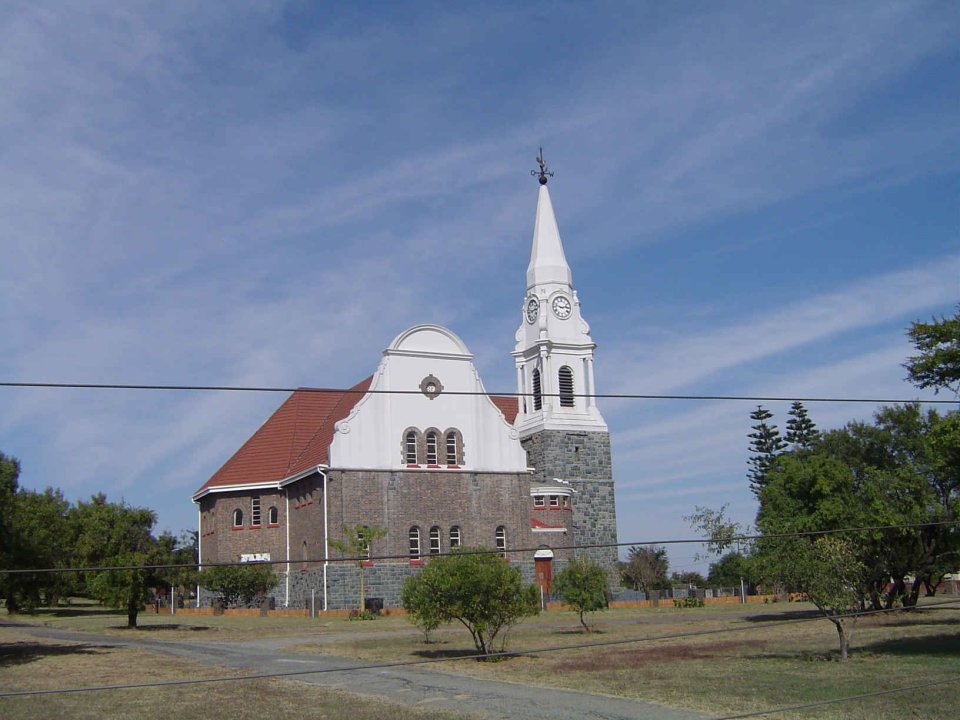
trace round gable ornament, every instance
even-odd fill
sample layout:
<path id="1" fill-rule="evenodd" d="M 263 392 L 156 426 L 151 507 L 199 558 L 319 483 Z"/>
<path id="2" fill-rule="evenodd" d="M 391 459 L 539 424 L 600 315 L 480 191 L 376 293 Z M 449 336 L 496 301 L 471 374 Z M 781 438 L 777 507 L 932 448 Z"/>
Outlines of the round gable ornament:
<path id="1" fill-rule="evenodd" d="M 443 389 L 442 383 L 432 374 L 425 377 L 421 382 L 419 387 L 421 392 L 428 398 L 431 400 L 440 395 Z"/>

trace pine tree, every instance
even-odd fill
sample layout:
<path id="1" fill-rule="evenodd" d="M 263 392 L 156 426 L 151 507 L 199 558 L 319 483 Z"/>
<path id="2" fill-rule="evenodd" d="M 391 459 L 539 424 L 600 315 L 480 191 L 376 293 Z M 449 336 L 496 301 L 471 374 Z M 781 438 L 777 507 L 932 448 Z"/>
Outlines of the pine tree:
<path id="1" fill-rule="evenodd" d="M 813 421 L 809 417 L 807 410 L 801 402 L 794 401 L 789 411 L 790 418 L 787 422 L 784 440 L 791 446 L 791 450 L 809 450 L 820 436 L 820 432 Z"/>
<path id="2" fill-rule="evenodd" d="M 748 475 L 751 489 L 757 497 L 766 483 L 766 476 L 776 459 L 787 447 L 776 425 L 766 423 L 773 417 L 772 413 L 759 405 L 756 410 L 750 413 L 750 418 L 757 423 L 751 427 L 754 431 L 747 436 L 751 439 L 750 448 L 753 454 L 748 461 L 749 468 Z"/>

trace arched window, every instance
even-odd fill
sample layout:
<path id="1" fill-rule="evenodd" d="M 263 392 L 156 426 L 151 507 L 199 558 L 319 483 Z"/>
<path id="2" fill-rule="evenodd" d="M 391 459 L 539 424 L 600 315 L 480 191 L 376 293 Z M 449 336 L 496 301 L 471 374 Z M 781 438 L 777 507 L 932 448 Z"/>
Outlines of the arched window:
<path id="1" fill-rule="evenodd" d="M 462 543 L 461 530 L 459 526 L 453 526 L 450 530 L 450 545 L 451 549 L 456 547 L 460 547 Z"/>
<path id="2" fill-rule="evenodd" d="M 305 539 L 302 544 L 302 569 L 305 570 L 307 569 L 307 561 L 309 556 L 308 553 L 308 545 Z"/>
<path id="3" fill-rule="evenodd" d="M 243 526 L 243 512 L 240 508 L 233 510 L 233 527 L 238 528 Z"/>
<path id="4" fill-rule="evenodd" d="M 427 465 L 438 465 L 438 432 L 431 430 L 426 433 L 426 461 Z"/>
<path id="5" fill-rule="evenodd" d="M 541 378 L 539 368 L 534 368 L 532 376 L 533 392 L 533 404 L 534 410 L 538 411 L 542 409 L 542 401 Z"/>
<path id="6" fill-rule="evenodd" d="M 431 555 L 435 555 L 440 554 L 440 527 L 435 526 L 430 529 L 429 539 L 430 546 L 429 551 Z"/>
<path id="7" fill-rule="evenodd" d="M 495 542 L 497 551 L 500 553 L 501 557 L 506 558 L 506 535 L 504 526 L 497 526 L 495 533 Z"/>
<path id="8" fill-rule="evenodd" d="M 278 508 L 275 506 L 271 506 L 268 510 L 268 524 L 273 525 L 278 525 Z"/>
<path id="9" fill-rule="evenodd" d="M 420 529 L 417 525 L 410 528 L 409 535 L 409 557 L 412 559 L 419 559 L 421 556 L 420 533 Z"/>
<path id="10" fill-rule="evenodd" d="M 369 537 L 369 527 L 364 525 L 357 533 L 358 543 L 361 549 L 361 555 L 369 560 L 371 556 L 371 545 Z"/>
<path id="11" fill-rule="evenodd" d="M 454 467 L 460 467 L 463 463 L 463 448 L 462 437 L 457 429 L 448 429 L 445 434 L 445 445 L 446 465 Z"/>
<path id="12" fill-rule="evenodd" d="M 414 429 L 408 429 L 405 434 L 404 439 L 404 456 L 406 464 L 411 465 L 415 465 L 419 463 L 418 454 L 418 431 Z"/>
<path id="13" fill-rule="evenodd" d="M 558 372 L 560 405 L 562 407 L 574 407 L 575 402 L 574 393 L 574 385 L 572 369 L 568 366 L 562 366 Z"/>

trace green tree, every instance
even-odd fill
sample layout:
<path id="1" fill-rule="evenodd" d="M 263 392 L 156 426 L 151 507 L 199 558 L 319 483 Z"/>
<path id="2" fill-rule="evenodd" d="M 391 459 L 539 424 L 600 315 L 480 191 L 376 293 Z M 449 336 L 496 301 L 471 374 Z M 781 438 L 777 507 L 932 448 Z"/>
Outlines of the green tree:
<path id="1" fill-rule="evenodd" d="M 70 504 L 58 489 L 46 488 L 43 492 L 21 489 L 14 495 L 13 516 L 15 527 L 15 544 L 11 566 L 20 569 L 56 569 L 69 567 L 75 539 L 72 524 L 69 519 Z M 65 572 L 39 572 L 11 575 L 9 579 L 15 606 L 30 610 L 42 604 L 55 605 L 61 597 L 71 592 L 74 587 L 73 576 Z"/>
<path id="2" fill-rule="evenodd" d="M 933 318 L 929 323 L 914 322 L 906 333 L 919 354 L 909 357 L 904 366 L 908 372 L 908 379 L 919 388 L 933 387 L 936 393 L 945 388 L 950 390 L 955 394 L 960 394 L 960 304 L 956 314 L 952 317 Z"/>
<path id="3" fill-rule="evenodd" d="M 159 581 L 154 573 L 142 567 L 154 563 L 159 559 L 156 552 L 156 541 L 150 532 L 157 518 L 151 510 L 129 506 L 124 503 L 108 503 L 103 493 L 92 497 L 90 502 L 80 502 L 72 510 L 71 514 L 78 530 L 74 556 L 79 565 L 90 567 L 126 567 L 130 569 L 99 571 L 86 574 L 86 587 L 89 593 L 107 605 L 126 608 L 129 627 L 136 627 L 138 613 Z"/>
<path id="4" fill-rule="evenodd" d="M 199 574 L 199 582 L 201 586 L 217 595 L 226 607 L 239 603 L 249 604 L 262 597 L 279 582 L 278 576 L 269 565 L 254 563 L 206 567 Z"/>
<path id="5" fill-rule="evenodd" d="M 506 631 L 525 617 L 537 614 L 539 610 L 537 590 L 534 585 L 524 586 L 519 569 L 503 561 L 497 553 L 481 548 L 458 548 L 448 555 L 431 558 L 419 574 L 409 577 L 404 584 L 401 600 L 412 621 L 423 627 L 422 623 L 458 621 L 469 631 L 479 655 L 485 656 L 494 651 L 494 642 L 499 637 L 501 651 L 505 643 Z"/>
<path id="6" fill-rule="evenodd" d="M 673 584 L 690 586 L 697 588 L 704 588 L 706 585 L 706 579 L 699 572 L 693 571 L 686 571 L 682 572 L 673 572 L 670 579 Z"/>
<path id="7" fill-rule="evenodd" d="M 754 585 L 752 581 L 753 571 L 748 557 L 736 551 L 729 551 L 724 554 L 715 562 L 710 564 L 707 579 L 708 585 L 712 587 L 740 587 L 741 580 L 745 580 L 750 587 Z"/>
<path id="8" fill-rule="evenodd" d="M 634 546 L 629 549 L 628 560 L 621 566 L 621 577 L 625 584 L 643 592 L 648 593 L 654 590 L 661 590 L 669 587 L 669 562 L 666 548 L 661 546 Z"/>
<path id="9" fill-rule="evenodd" d="M 0 453 L 0 567 L 7 568 L 14 568 L 14 560 L 16 529 L 14 518 L 14 506 L 20 472 L 20 464 L 17 459 Z M 8 612 L 16 612 L 18 607 L 13 576 L 7 573 L 0 573 L 0 587 L 7 602 Z"/>
<path id="10" fill-rule="evenodd" d="M 370 526 L 359 524 L 352 527 L 344 524 L 342 528 L 343 540 L 329 539 L 330 546 L 355 559 L 357 563 L 358 571 L 359 598 L 358 611 L 361 617 L 365 617 L 365 565 L 369 558 L 373 542 L 386 536 L 388 529 L 378 526 Z"/>
<path id="11" fill-rule="evenodd" d="M 750 413 L 750 418 L 756 422 L 752 427 L 753 432 L 747 435 L 751 440 L 750 449 L 753 453 L 748 461 L 749 469 L 748 474 L 751 490 L 758 496 L 766 482 L 768 473 L 787 446 L 780 434 L 778 427 L 774 424 L 767 422 L 773 418 L 772 413 L 759 405 L 756 410 Z"/>
<path id="12" fill-rule="evenodd" d="M 802 451 L 809 450 L 818 439 L 820 434 L 815 424 L 810 418 L 805 406 L 800 401 L 795 401 L 788 412 L 789 416 L 786 426 L 786 432 L 784 440 L 792 451 Z"/>
<path id="13" fill-rule="evenodd" d="M 553 591 L 579 614 L 579 621 L 587 633 L 591 631 L 584 619 L 584 613 L 607 609 L 608 603 L 608 578 L 605 570 L 587 556 L 578 556 L 569 562 L 555 577 L 553 583 Z"/>

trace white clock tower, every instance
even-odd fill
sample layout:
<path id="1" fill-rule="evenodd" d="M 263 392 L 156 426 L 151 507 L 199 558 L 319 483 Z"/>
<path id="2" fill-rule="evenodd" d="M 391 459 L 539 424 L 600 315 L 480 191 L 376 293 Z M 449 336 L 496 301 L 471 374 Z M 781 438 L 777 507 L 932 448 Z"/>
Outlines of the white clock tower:
<path id="1" fill-rule="evenodd" d="M 593 360 L 595 348 L 567 265 L 547 185 L 548 172 L 540 151 L 538 176 L 540 184 L 530 263 L 526 273 L 526 291 L 514 353 L 517 376 L 519 412 L 515 423 L 537 486 L 530 492 L 550 495 L 551 489 L 568 488 L 572 495 L 573 544 L 607 569 L 612 588 L 617 582 L 617 527 L 609 431 L 596 403 Z"/>
<path id="2" fill-rule="evenodd" d="M 607 427 L 596 405 L 593 362 L 595 346 L 589 334 L 589 326 L 581 314 L 580 301 L 572 285 L 572 275 L 566 260 L 546 181 L 548 173 L 544 164 L 540 172 L 540 185 L 530 262 L 526 272 L 526 289 L 521 324 L 516 334 L 516 348 L 512 354 L 516 363 L 519 410 L 516 425 L 522 439 L 543 429 L 598 431 L 606 431 Z"/>

